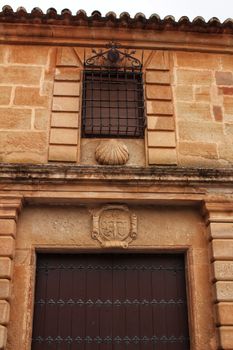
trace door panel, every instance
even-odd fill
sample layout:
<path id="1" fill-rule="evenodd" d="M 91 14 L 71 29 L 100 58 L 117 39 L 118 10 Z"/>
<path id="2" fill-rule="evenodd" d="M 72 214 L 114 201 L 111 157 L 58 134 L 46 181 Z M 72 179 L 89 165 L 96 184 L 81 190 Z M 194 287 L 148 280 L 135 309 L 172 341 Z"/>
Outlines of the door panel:
<path id="1" fill-rule="evenodd" d="M 185 350 L 189 347 L 184 262 L 182 254 L 82 254 L 78 255 L 46 254 L 38 254 L 37 266 L 35 305 L 32 350 L 153 350 Z"/>

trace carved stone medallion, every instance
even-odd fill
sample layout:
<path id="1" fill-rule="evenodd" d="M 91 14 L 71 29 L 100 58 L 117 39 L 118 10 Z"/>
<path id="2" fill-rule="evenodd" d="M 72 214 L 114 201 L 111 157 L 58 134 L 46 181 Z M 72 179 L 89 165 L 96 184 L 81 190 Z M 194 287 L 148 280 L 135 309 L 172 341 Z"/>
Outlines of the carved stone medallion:
<path id="1" fill-rule="evenodd" d="M 135 214 L 131 213 L 127 207 L 123 205 L 107 205 L 102 208 L 93 214 L 93 225 L 92 238 L 98 240 L 102 247 L 109 248 L 127 248 L 129 243 L 137 237 L 137 218 Z"/>

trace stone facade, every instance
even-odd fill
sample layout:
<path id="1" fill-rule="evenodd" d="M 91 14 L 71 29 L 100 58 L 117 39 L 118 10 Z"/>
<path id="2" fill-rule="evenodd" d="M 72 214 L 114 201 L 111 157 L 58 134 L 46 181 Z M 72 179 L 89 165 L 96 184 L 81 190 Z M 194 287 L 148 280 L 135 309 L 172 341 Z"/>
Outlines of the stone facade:
<path id="1" fill-rule="evenodd" d="M 100 252 L 108 250 L 112 253 L 125 246 L 128 252 L 184 252 L 186 259 L 188 307 L 191 350 L 233 350 L 233 173 L 233 86 L 232 33 L 219 34 L 197 33 L 167 30 L 162 31 L 124 28 L 112 29 L 111 38 L 108 29 L 98 26 L 98 17 L 91 27 L 84 26 L 50 24 L 6 23 L 0 28 L 0 181 L 0 350 L 29 350 L 31 345 L 36 257 L 36 252 Z M 95 150 L 101 139 L 81 138 L 82 76 L 85 58 L 92 56 L 92 48 L 102 49 L 111 40 L 119 41 L 124 49 L 134 49 L 136 57 L 142 61 L 147 128 L 144 139 L 123 139 L 129 151 L 129 161 L 123 166 L 98 165 L 95 156 Z M 100 213 L 106 205 L 118 205 L 137 215 L 137 234 L 125 244 L 113 242 L 108 245 L 93 238 L 92 216 L 95 212 Z"/>

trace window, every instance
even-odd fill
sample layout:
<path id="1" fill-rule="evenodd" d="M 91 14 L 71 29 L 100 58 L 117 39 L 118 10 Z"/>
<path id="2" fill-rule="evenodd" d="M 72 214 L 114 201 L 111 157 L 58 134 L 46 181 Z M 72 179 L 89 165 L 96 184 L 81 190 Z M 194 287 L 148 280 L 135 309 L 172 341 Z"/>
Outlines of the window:
<path id="1" fill-rule="evenodd" d="M 118 50 L 114 47 L 104 53 L 102 51 L 93 58 L 88 60 L 92 64 L 87 63 L 83 74 L 82 111 L 82 137 L 95 137 L 104 138 L 109 137 L 114 138 L 118 137 L 141 138 L 144 136 L 145 119 L 144 121 L 144 104 L 142 75 L 140 62 L 131 56 L 127 55 L 127 59 L 136 60 L 137 66 L 132 66 L 122 65 L 122 62 L 125 58 L 125 54 Z M 102 65 L 95 63 L 96 59 L 101 57 L 104 62 Z"/>
<path id="2" fill-rule="evenodd" d="M 74 255 L 50 254 L 38 254 L 33 337 L 32 342 L 32 350 L 74 350 L 78 349 L 135 350 L 145 349 L 152 350 L 188 350 L 189 346 L 184 260 L 182 254 L 78 254 Z"/>

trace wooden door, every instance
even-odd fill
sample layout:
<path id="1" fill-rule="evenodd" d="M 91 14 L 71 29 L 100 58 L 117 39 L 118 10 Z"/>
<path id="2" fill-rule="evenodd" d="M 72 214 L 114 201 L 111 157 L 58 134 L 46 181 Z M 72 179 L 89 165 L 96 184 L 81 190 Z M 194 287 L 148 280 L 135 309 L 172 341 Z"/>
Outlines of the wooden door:
<path id="1" fill-rule="evenodd" d="M 34 320 L 32 350 L 189 350 L 189 345 L 184 262 L 182 254 L 87 254 L 71 255 L 51 254 L 38 254 Z"/>

